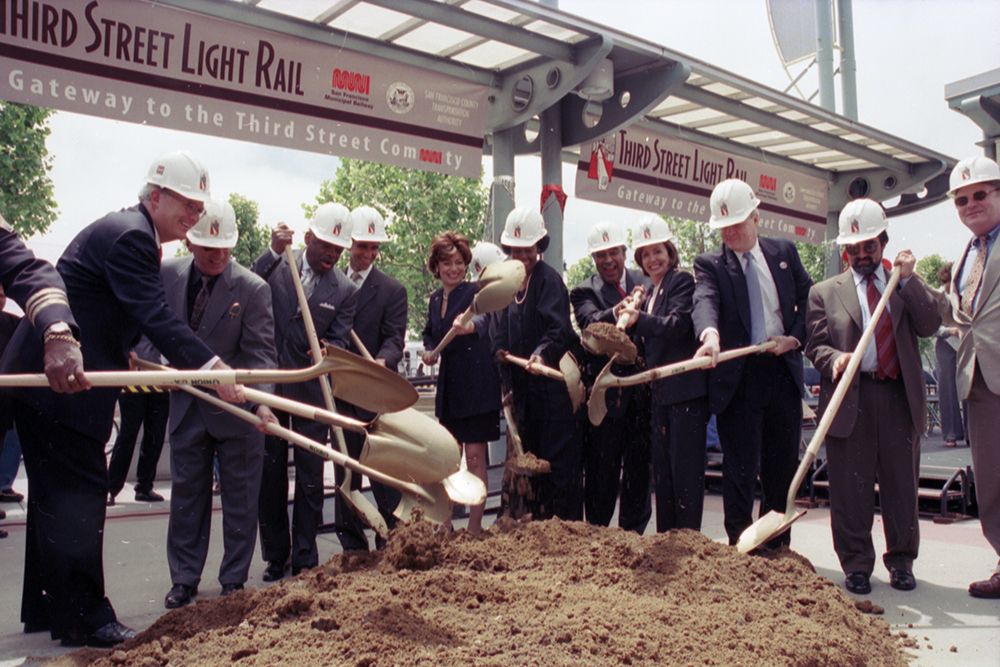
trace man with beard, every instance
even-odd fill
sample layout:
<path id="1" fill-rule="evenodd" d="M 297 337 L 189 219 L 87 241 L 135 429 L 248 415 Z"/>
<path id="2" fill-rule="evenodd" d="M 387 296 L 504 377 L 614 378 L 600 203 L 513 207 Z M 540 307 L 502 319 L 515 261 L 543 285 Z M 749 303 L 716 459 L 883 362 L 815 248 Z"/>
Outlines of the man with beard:
<path id="1" fill-rule="evenodd" d="M 904 592 L 917 587 L 912 570 L 919 548 L 918 505 L 918 478 L 921 434 L 926 424 L 925 383 L 917 337 L 933 336 L 941 322 L 931 291 L 914 271 L 916 260 L 909 250 L 902 250 L 893 262 L 900 267 L 900 282 L 881 317 L 826 437 L 831 503 L 831 525 L 835 550 L 846 575 L 845 588 L 854 594 L 868 594 L 876 556 L 871 535 L 874 513 L 874 487 L 877 478 L 887 549 L 882 561 L 890 573 L 890 586 Z M 866 198 L 850 202 L 840 214 L 838 243 L 845 247 L 852 269 L 813 287 L 808 298 L 806 354 L 821 374 L 820 413 L 826 408 L 888 282 L 889 273 L 882 264 L 883 251 L 888 241 L 886 216 L 879 204 Z"/>
<path id="2" fill-rule="evenodd" d="M 589 425 L 584 441 L 584 504 L 586 521 L 607 527 L 610 523 L 621 491 L 618 527 L 643 534 L 651 514 L 650 491 L 649 397 L 648 386 L 609 389 L 605 399 L 609 412 L 598 426 Z M 617 321 L 616 306 L 640 284 L 649 290 L 649 284 L 640 271 L 625 269 L 626 251 L 625 237 L 618 225 L 610 222 L 598 222 L 588 236 L 588 248 L 598 273 L 573 288 L 569 295 L 577 325 L 582 330 L 595 323 L 602 322 L 614 325 Z M 602 356 L 592 358 L 587 368 L 591 384 L 609 359 Z M 635 366 L 615 364 L 610 371 L 615 375 L 627 375 L 635 372 Z"/>

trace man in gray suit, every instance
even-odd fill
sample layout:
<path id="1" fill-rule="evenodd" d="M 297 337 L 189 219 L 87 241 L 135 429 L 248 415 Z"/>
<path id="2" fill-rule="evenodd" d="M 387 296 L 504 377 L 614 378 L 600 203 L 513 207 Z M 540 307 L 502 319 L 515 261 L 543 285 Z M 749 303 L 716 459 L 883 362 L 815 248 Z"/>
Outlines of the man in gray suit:
<path id="1" fill-rule="evenodd" d="M 222 494 L 224 554 L 219 573 L 223 596 L 243 588 L 254 551 L 257 526 L 257 505 L 264 452 L 264 423 L 277 421 L 266 406 L 256 406 L 256 415 L 263 420 L 258 427 L 210 405 L 183 391 L 174 391 L 170 397 L 171 472 L 172 482 L 167 550 L 172 586 L 164 601 L 168 609 L 184 606 L 196 595 L 208 551 L 212 509 L 213 465 L 217 456 Z M 187 232 L 187 246 L 193 255 L 164 262 L 160 272 L 170 305 L 226 364 L 243 369 L 277 368 L 270 288 L 262 279 L 230 259 L 230 251 L 237 241 L 236 217 L 231 205 L 223 202 L 207 202 L 205 216 Z"/>
<path id="2" fill-rule="evenodd" d="M 1000 430 L 996 429 L 997 415 L 1000 410 L 1000 255 L 995 244 L 1000 233 L 1000 168 L 994 160 L 980 156 L 960 161 L 951 174 L 949 196 L 953 197 L 960 220 L 973 235 L 961 255 L 953 264 L 951 290 L 937 296 L 945 324 L 958 327 L 962 334 L 958 349 L 957 376 L 958 398 L 969 403 L 969 433 L 977 500 L 983 535 L 1000 556 Z M 989 579 L 971 583 L 968 591 L 973 597 L 995 599 L 1000 598 L 1000 563 Z"/>
<path id="3" fill-rule="evenodd" d="M 260 493 L 259 514 L 262 555 L 267 564 L 263 577 L 266 582 L 283 578 L 289 563 L 294 574 L 319 565 L 316 535 L 323 516 L 325 459 L 298 447 L 294 449 L 295 489 L 290 537 L 287 509 L 288 483 L 287 468 L 288 442 L 270 435 L 265 440 L 265 458 Z M 325 203 L 316 210 L 305 236 L 305 248 L 297 252 L 295 257 L 316 331 L 321 341 L 346 350 L 356 310 L 356 287 L 335 266 L 342 252 L 351 245 L 351 223 L 349 210 L 341 204 Z M 269 282 L 272 291 L 276 347 L 280 369 L 300 369 L 314 364 L 285 249 L 292 241 L 292 231 L 282 222 L 272 233 L 271 245 L 253 264 L 253 271 Z M 292 400 L 326 408 L 318 378 L 300 383 L 278 384 L 276 394 Z M 310 420 L 288 415 L 279 411 L 276 415 L 283 426 L 290 422 L 293 430 L 310 439 L 325 444 L 330 436 L 330 426 Z"/>
<path id="4" fill-rule="evenodd" d="M 374 208 L 363 206 L 352 211 L 352 240 L 347 275 L 358 289 L 358 300 L 353 329 L 375 362 L 395 371 L 403 356 L 408 308 L 407 291 L 403 285 L 374 266 L 382 242 L 388 241 L 383 218 Z M 368 550 L 368 544 L 362 524 L 339 495 L 336 500 L 337 516 L 337 533 L 344 550 Z M 373 481 L 371 485 L 378 510 L 391 530 L 397 522 L 393 512 L 400 499 L 400 491 Z M 366 439 L 363 434 L 345 431 L 344 435 L 349 454 L 358 459 Z M 364 421 L 373 419 L 375 414 L 342 402 L 343 411 Z M 360 475 L 352 475 L 351 487 L 360 491 Z M 357 354 L 363 354 L 352 340 L 349 350 Z M 337 483 L 343 480 L 343 471 L 337 469 Z M 381 547 L 381 537 L 376 537 L 377 544 Z"/>

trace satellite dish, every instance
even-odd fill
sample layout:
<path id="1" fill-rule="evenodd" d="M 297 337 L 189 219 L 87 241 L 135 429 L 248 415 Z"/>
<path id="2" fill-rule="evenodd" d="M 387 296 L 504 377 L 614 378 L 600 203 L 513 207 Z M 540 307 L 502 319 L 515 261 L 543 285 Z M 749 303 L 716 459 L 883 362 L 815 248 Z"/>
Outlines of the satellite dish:
<path id="1" fill-rule="evenodd" d="M 772 36 L 783 67 L 791 82 L 784 92 L 788 93 L 793 87 L 801 98 L 809 102 L 818 94 L 817 90 L 808 95 L 800 88 L 800 81 L 816 63 L 817 43 L 816 8 L 818 2 L 830 2 L 832 10 L 833 0 L 765 0 Z"/>

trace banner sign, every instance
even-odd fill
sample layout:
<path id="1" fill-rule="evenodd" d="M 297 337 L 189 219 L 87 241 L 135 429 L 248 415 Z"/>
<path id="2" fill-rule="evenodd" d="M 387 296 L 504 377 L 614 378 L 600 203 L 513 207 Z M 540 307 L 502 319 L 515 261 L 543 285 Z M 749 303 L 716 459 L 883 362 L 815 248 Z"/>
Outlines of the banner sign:
<path id="1" fill-rule="evenodd" d="M 759 230 L 762 234 L 817 244 L 823 243 L 827 222 L 828 184 L 825 180 L 717 150 L 633 126 L 581 148 L 574 194 L 579 198 L 707 223 L 710 217 L 709 202 L 714 185 L 734 177 L 750 184 L 761 202 Z"/>
<path id="2" fill-rule="evenodd" d="M 486 86 L 360 53 L 141 0 L 31 0 L 0 0 L 0 99 L 113 119 L 475 178 L 480 178 L 488 90 Z"/>

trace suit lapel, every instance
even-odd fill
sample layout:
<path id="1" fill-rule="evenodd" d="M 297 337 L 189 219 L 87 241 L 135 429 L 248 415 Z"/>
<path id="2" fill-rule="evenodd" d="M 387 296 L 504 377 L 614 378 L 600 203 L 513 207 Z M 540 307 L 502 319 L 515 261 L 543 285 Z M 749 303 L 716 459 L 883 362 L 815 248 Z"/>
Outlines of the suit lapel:
<path id="1" fill-rule="evenodd" d="M 187 321 L 187 295 L 193 258 L 187 257 L 175 276 L 171 285 L 163 285 L 168 296 L 168 303 L 185 322 Z"/>
<path id="2" fill-rule="evenodd" d="M 835 292 L 857 328 L 858 332 L 863 331 L 863 314 L 852 272 L 848 270 L 835 278 L 836 282 Z"/>
<path id="3" fill-rule="evenodd" d="M 606 282 L 598 276 L 594 276 L 595 282 L 600 280 L 601 288 L 597 292 L 602 302 L 602 308 L 608 308 L 616 304 L 621 301 L 621 297 L 616 286 Z"/>
<path id="4" fill-rule="evenodd" d="M 745 275 L 739 259 L 735 253 L 726 246 L 723 246 L 723 253 L 730 278 L 733 284 L 734 294 L 739 315 L 748 335 L 752 335 L 751 318 L 748 293 Z"/>
<path id="5" fill-rule="evenodd" d="M 233 301 L 232 260 L 217 279 L 212 291 L 200 328 L 205 332 L 200 336 L 203 340 L 208 338 L 214 329 L 227 314 Z"/>
<path id="6" fill-rule="evenodd" d="M 382 282 L 377 275 L 377 269 L 373 268 L 359 289 L 358 299 L 356 312 L 360 312 L 364 306 L 376 296 L 378 288 Z"/>
<path id="7" fill-rule="evenodd" d="M 977 302 L 980 305 L 987 303 L 993 291 L 997 288 L 998 280 L 1000 280 L 1000 241 L 996 241 L 987 260 L 983 275 L 981 280 Z"/>

